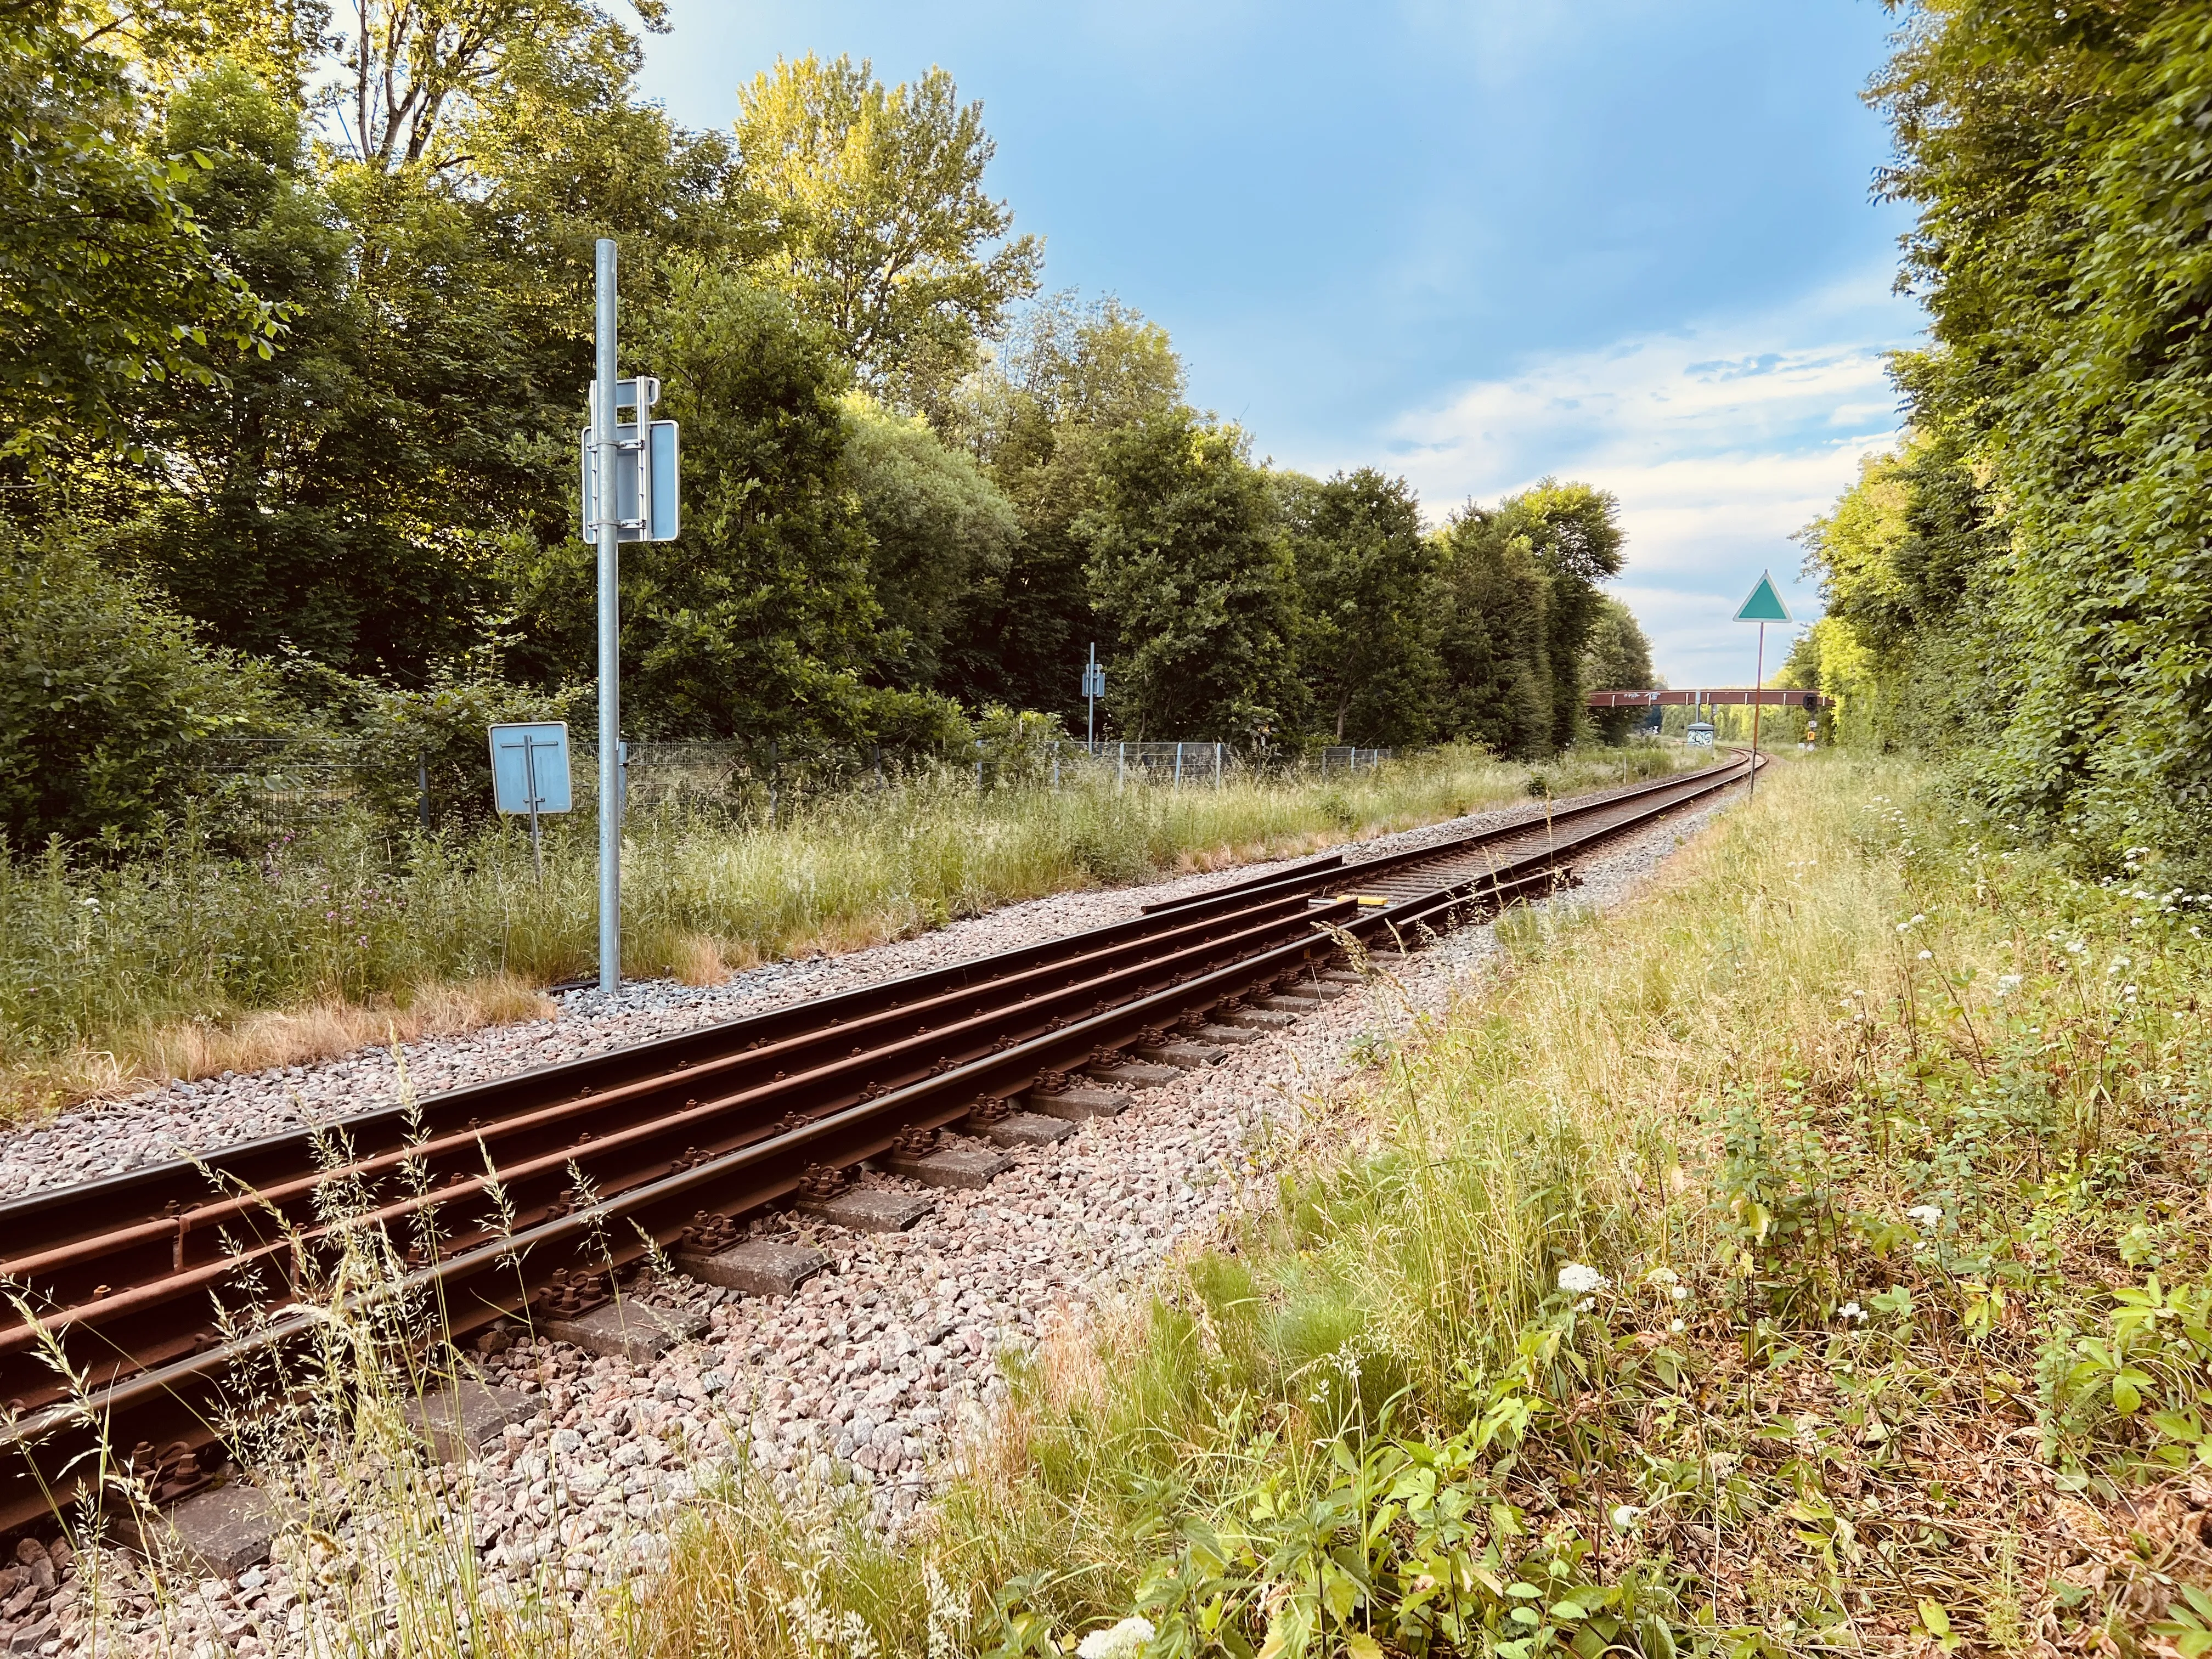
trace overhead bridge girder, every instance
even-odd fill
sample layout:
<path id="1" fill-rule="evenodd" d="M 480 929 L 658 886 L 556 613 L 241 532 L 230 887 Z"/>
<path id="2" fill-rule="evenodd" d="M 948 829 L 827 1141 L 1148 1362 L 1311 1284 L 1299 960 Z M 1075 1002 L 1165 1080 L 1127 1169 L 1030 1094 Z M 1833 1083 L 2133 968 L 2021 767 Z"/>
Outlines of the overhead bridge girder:
<path id="1" fill-rule="evenodd" d="M 1727 688 L 1700 690 L 1652 690 L 1590 691 L 1586 696 L 1587 707 L 1595 709 L 1668 706 L 1756 705 L 1809 709 L 1832 706 L 1833 699 L 1823 693 L 1794 689 L 1765 688 Z"/>

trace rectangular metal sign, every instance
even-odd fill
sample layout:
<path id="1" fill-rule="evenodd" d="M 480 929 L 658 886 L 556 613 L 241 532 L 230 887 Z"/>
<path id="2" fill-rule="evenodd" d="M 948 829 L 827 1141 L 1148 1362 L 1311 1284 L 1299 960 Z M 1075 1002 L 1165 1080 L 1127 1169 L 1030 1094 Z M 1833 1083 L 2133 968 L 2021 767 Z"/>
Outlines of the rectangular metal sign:
<path id="1" fill-rule="evenodd" d="M 1089 697 L 1103 697 L 1105 694 L 1103 665 L 1091 664 L 1086 665 L 1083 672 L 1083 683 L 1080 695 Z"/>
<path id="2" fill-rule="evenodd" d="M 629 543 L 676 540 L 680 526 L 678 422 L 671 420 L 650 422 L 642 444 L 635 423 L 617 426 L 617 441 L 622 447 L 617 456 L 614 507 L 620 541 Z M 582 512 L 586 539 L 593 535 L 599 513 L 596 453 L 590 428 L 586 428 L 580 440 Z"/>
<path id="3" fill-rule="evenodd" d="M 528 722 L 490 726 L 489 739 L 496 810 L 501 813 L 526 815 L 532 813 L 534 796 L 537 814 L 568 811 L 572 805 L 568 743 L 566 722 Z"/>

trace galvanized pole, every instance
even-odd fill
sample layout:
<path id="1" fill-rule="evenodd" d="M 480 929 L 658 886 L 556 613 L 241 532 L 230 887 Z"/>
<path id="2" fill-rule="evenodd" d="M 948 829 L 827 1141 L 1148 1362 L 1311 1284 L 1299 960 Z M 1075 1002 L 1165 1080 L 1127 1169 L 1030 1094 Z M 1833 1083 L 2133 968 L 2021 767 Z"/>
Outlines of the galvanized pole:
<path id="1" fill-rule="evenodd" d="M 616 242 L 603 237 L 596 242 L 596 382 L 592 422 L 596 472 L 599 673 L 599 988 L 605 993 L 617 989 L 621 975 L 620 864 L 621 848 L 619 715 L 619 498 L 617 488 L 617 378 Z"/>
<path id="2" fill-rule="evenodd" d="M 1760 686 L 1763 683 L 1763 650 L 1765 622 L 1758 623 L 1759 629 L 1757 655 L 1753 699 L 1753 714 L 1752 726 L 1752 769 L 1748 795 L 1755 796 L 1757 769 L 1759 756 L 1759 720 L 1761 703 Z"/>

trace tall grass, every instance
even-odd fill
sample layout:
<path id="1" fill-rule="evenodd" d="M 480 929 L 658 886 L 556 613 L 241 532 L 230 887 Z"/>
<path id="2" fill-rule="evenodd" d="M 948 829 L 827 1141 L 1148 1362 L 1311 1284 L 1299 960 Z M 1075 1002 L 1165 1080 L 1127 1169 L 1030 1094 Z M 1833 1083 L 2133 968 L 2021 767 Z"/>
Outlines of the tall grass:
<path id="1" fill-rule="evenodd" d="M 57 848 L 33 859 L 0 857 L 0 1108 L 25 1109 L 141 1079 L 295 1061 L 397 1031 L 402 1036 L 531 1012 L 537 988 L 589 972 L 596 934 L 596 847 L 592 825 L 580 818 L 550 824 L 541 883 L 517 824 L 451 836 L 401 836 L 361 820 L 270 842 L 251 859 L 223 854 L 204 824 L 183 823 L 156 854 L 120 864 L 73 858 Z M 1526 797 L 1530 769 L 1451 749 L 1340 780 L 1239 778 L 1179 789 L 1093 777 L 1065 788 L 977 789 L 966 771 L 946 770 L 813 801 L 772 826 L 680 803 L 634 812 L 624 842 L 625 973 L 709 981 L 763 958 L 864 945 L 1052 892 L 1310 850 L 1350 837 L 1415 825 Z M 1671 750 L 1580 750 L 1546 769 L 1540 783 L 1562 794 L 1650 774 L 1675 763 Z"/>
<path id="2" fill-rule="evenodd" d="M 2202 1521 L 2212 1498 L 2212 1260 L 2201 1217 L 2212 1166 L 2212 1062 L 2195 1011 L 2212 988 L 2211 897 L 2172 890 L 2148 866 L 2097 887 L 1992 824 L 1954 823 L 1905 765 L 1832 757 L 1789 766 L 1684 854 L 1652 895 L 1612 917 L 1563 910 L 1508 921 L 1506 970 L 1316 1115 L 1273 1208 L 1232 1245 L 1192 1251 L 1133 1301 L 1018 1364 L 1017 1406 L 904 1553 L 793 1542 L 759 1515 L 695 1516 L 639 1626 L 653 1654 L 806 1652 L 783 1626 L 714 1589 L 720 1562 L 771 1556 L 890 1652 L 916 1646 L 927 1574 L 968 1588 L 969 1644 L 993 1655 L 1047 1654 L 1135 1615 L 1157 1627 L 1146 1654 L 1770 1654 L 1848 1650 L 2134 1651 L 2154 1632 L 2185 1654 L 2211 1648 L 2212 1573 Z"/>

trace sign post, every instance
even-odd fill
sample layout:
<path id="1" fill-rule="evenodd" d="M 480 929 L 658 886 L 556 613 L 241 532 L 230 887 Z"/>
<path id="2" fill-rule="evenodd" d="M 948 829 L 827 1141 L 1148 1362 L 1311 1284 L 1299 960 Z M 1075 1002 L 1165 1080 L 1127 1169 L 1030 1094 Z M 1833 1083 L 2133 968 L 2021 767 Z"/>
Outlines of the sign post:
<path id="1" fill-rule="evenodd" d="M 595 381 L 592 390 L 592 455 L 599 490 L 585 509 L 587 525 L 595 536 L 597 553 L 597 636 L 599 680 L 599 909 L 598 938 L 600 991 L 614 992 L 620 981 L 620 875 L 621 827 L 617 804 L 621 784 L 619 750 L 619 524 L 614 511 L 616 490 L 604 487 L 616 478 L 618 459 L 617 425 L 617 246 L 612 239 L 600 238 L 595 247 Z"/>
<path id="2" fill-rule="evenodd" d="M 566 722 L 528 722 L 492 725 L 489 729 L 495 808 L 500 813 L 528 816 L 537 880 L 543 884 L 540 814 L 568 811 L 572 805 Z"/>
<path id="3" fill-rule="evenodd" d="M 1764 629 L 1768 623 L 1787 623 L 1792 620 L 1783 600 L 1771 581 L 1771 573 L 1763 571 L 1759 580 L 1735 615 L 1735 620 L 1753 622 L 1759 624 L 1758 645 L 1753 696 L 1752 771 L 1750 793 L 1755 796 L 1763 676 Z"/>
<path id="4" fill-rule="evenodd" d="M 581 443 L 581 506 L 584 533 L 596 544 L 599 690 L 599 988 L 612 992 L 620 983 L 620 864 L 624 750 L 619 737 L 619 544 L 673 540 L 678 530 L 678 423 L 650 418 L 661 386 L 650 376 L 619 381 L 617 320 L 617 244 L 601 237 L 595 249 L 595 375 L 589 394 L 589 422 Z M 618 410 L 634 407 L 634 425 L 618 425 Z"/>
<path id="5" fill-rule="evenodd" d="M 1095 702 L 1104 693 L 1104 677 L 1103 666 L 1097 662 L 1095 642 L 1090 646 L 1090 656 L 1082 675 L 1082 691 L 1086 699 L 1086 749 L 1088 752 L 1096 753 L 1095 730 Z"/>

